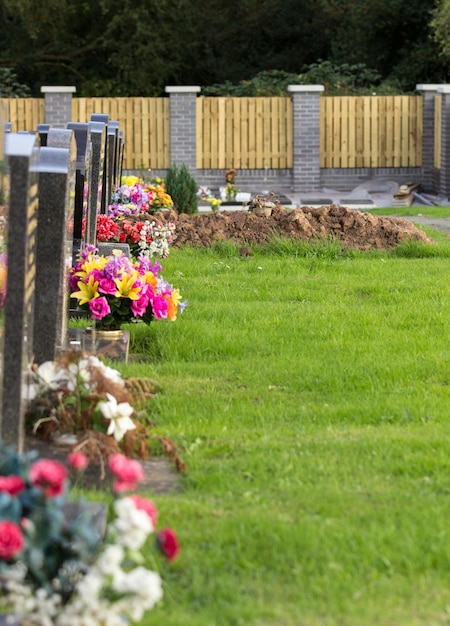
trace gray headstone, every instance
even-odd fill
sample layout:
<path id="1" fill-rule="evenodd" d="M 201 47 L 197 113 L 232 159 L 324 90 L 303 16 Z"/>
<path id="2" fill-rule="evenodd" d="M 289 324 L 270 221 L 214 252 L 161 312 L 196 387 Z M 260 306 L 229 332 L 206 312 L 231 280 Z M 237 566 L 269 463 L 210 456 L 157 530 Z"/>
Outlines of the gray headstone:
<path id="1" fill-rule="evenodd" d="M 120 252 L 124 254 L 131 259 L 131 253 L 129 244 L 124 243 L 102 242 L 98 242 L 97 246 L 100 255 L 109 256 L 113 255 L 114 250 L 120 250 Z"/>
<path id="2" fill-rule="evenodd" d="M 5 133 L 10 133 L 12 130 L 12 123 L 10 122 L 5 122 L 4 125 L 4 129 Z"/>
<path id="3" fill-rule="evenodd" d="M 70 197 L 74 190 L 74 174 L 76 151 L 74 141 L 69 148 L 56 148 L 48 146 L 41 148 L 39 156 L 39 206 L 37 232 L 35 296 L 33 349 L 35 362 L 39 364 L 49 360 L 54 360 L 57 354 L 65 347 L 67 331 L 67 321 L 68 317 L 67 302 L 68 283 L 67 278 L 67 265 L 72 264 L 72 244 L 71 231 L 68 235 L 68 223 L 72 220 L 70 204 Z"/>
<path id="4" fill-rule="evenodd" d="M 5 443 L 14 444 L 20 452 L 23 448 L 24 434 L 22 403 L 25 398 L 22 389 L 22 382 L 33 358 L 33 314 L 36 266 L 35 261 L 36 235 L 38 208 L 37 177 L 38 143 L 36 135 L 28 134 L 7 134 L 5 138 L 5 150 L 10 180 L 8 235 L 8 283 L 4 311 L 5 318 L 4 335 L 2 416 L 1 433 Z"/>
<path id="5" fill-rule="evenodd" d="M 89 124 L 92 150 L 91 155 L 91 164 L 90 181 L 86 222 L 85 238 L 86 242 L 92 245 L 96 244 L 96 227 L 97 217 L 101 212 L 101 207 L 103 191 L 103 181 L 105 154 L 105 147 L 106 127 L 104 123 L 100 122 L 90 122 Z"/>
<path id="6" fill-rule="evenodd" d="M 77 150 L 76 162 L 75 185 L 74 208 L 73 239 L 73 258 L 75 259 L 80 249 L 83 240 L 82 229 L 83 218 L 86 218 L 91 174 L 91 140 L 89 124 L 76 122 L 70 122 L 66 125 L 69 130 L 73 130 L 75 138 Z"/>

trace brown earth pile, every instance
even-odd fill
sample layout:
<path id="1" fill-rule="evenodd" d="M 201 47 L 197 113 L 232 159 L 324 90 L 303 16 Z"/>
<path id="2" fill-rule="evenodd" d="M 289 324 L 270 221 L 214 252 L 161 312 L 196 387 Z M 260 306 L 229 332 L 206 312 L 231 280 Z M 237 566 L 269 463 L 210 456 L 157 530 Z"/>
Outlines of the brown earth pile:
<path id="1" fill-rule="evenodd" d="M 236 211 L 222 211 L 191 216 L 171 211 L 155 214 L 154 218 L 157 223 L 172 222 L 176 225 L 174 246 L 178 247 L 187 244 L 197 247 L 206 247 L 211 245 L 214 240 L 229 240 L 248 245 L 265 243 L 275 235 L 289 238 L 312 240 L 334 237 L 341 240 L 346 249 L 389 249 L 408 239 L 430 243 L 430 239 L 413 224 L 402 218 L 382 217 L 335 205 L 314 208 L 305 206 L 291 210 L 277 205 L 272 209 L 270 215 L 259 214 L 250 210 Z"/>

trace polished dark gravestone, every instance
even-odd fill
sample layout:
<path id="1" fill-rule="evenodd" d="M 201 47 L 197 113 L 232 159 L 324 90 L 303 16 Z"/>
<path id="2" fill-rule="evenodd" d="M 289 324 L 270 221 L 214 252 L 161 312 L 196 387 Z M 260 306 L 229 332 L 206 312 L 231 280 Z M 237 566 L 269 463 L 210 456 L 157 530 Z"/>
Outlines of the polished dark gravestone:
<path id="1" fill-rule="evenodd" d="M 103 182 L 101 196 L 100 213 L 104 214 L 107 213 L 107 208 L 110 202 L 111 196 L 111 185 L 108 178 L 109 162 L 109 134 L 108 130 L 109 118 L 108 114 L 101 113 L 93 113 L 91 116 L 91 122 L 103 123 L 105 125 L 104 148 L 103 173 Z"/>
<path id="2" fill-rule="evenodd" d="M 39 135 L 40 139 L 40 143 L 41 147 L 45 146 L 47 145 L 47 141 L 48 133 L 50 129 L 50 125 L 48 124 L 38 124 L 37 127 L 37 131 Z"/>
<path id="3" fill-rule="evenodd" d="M 85 240 L 88 244 L 96 245 L 96 231 L 97 217 L 101 212 L 102 195 L 103 196 L 105 149 L 106 125 L 102 122 L 91 121 L 89 125 L 91 141 L 91 163 L 90 180 L 86 221 Z"/>
<path id="4" fill-rule="evenodd" d="M 74 178 L 76 151 L 74 142 L 70 142 L 71 148 L 42 147 L 40 151 L 38 168 L 39 174 L 39 206 L 37 232 L 36 267 L 33 349 L 35 362 L 39 364 L 54 359 L 65 347 L 67 339 L 68 297 L 68 268 L 72 260 L 72 249 L 71 228 L 67 226 L 73 221 L 72 201 L 74 190 Z"/>
<path id="5" fill-rule="evenodd" d="M 1 425 L 1 413 L 3 382 L 3 352 L 4 330 L 4 304 L 6 291 L 7 271 L 7 250 L 6 248 L 7 242 L 8 206 L 9 200 L 9 182 L 7 173 L 6 162 L 4 151 L 6 130 L 7 123 L 6 122 L 8 112 L 5 104 L 0 101 L 0 427 Z"/>
<path id="6" fill-rule="evenodd" d="M 83 232 L 83 217 L 86 219 L 91 175 L 91 155 L 92 149 L 89 123 L 70 122 L 66 125 L 69 130 L 73 130 L 75 138 L 77 153 L 76 157 L 75 178 L 74 211 L 73 236 L 73 260 L 75 261 L 84 239 Z"/>
<path id="7" fill-rule="evenodd" d="M 119 121 L 110 121 L 108 124 L 108 140 L 107 147 L 108 151 L 107 168 L 107 183 L 106 208 L 105 212 L 108 213 L 108 206 L 111 202 L 114 191 L 120 184 L 120 179 L 118 182 L 118 164 L 119 142 Z"/>
<path id="8" fill-rule="evenodd" d="M 5 151 L 9 176 L 9 208 L 7 253 L 8 257 L 8 271 L 7 290 L 4 309 L 4 335 L 2 413 L 1 435 L 5 443 L 15 445 L 20 452 L 23 448 L 24 440 L 24 429 L 23 402 L 27 399 L 26 394 L 22 388 L 25 376 L 33 360 L 33 316 L 36 263 L 36 236 L 38 209 L 38 189 L 37 168 L 39 151 L 37 135 L 27 134 L 7 134 L 5 138 Z M 47 289 L 52 287 L 51 282 Z"/>

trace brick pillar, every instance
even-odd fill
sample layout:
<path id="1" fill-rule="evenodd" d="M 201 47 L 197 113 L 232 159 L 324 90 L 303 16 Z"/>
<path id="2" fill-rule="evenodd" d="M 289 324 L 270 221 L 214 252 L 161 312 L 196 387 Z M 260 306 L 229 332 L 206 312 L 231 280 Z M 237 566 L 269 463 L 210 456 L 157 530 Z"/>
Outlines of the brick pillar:
<path id="1" fill-rule="evenodd" d="M 165 91 L 169 94 L 170 100 L 170 163 L 175 164 L 179 167 L 185 163 L 194 179 L 196 176 L 196 94 L 199 93 L 201 88 L 196 86 L 166 86 Z"/>
<path id="2" fill-rule="evenodd" d="M 41 86 L 41 92 L 45 94 L 45 122 L 55 128 L 66 128 L 66 124 L 72 120 L 72 94 L 76 92 L 76 87 L 72 86 Z"/>
<path id="3" fill-rule="evenodd" d="M 422 164 L 423 178 L 426 191 L 434 192 L 433 176 L 432 172 L 434 167 L 435 131 L 435 98 L 439 88 L 443 86 L 438 84 L 418 84 L 415 89 L 420 92 L 423 98 L 423 140 L 422 151 L 423 155 Z"/>
<path id="4" fill-rule="evenodd" d="M 320 95 L 324 90 L 323 85 L 288 85 L 288 91 L 292 93 L 293 109 L 293 182 L 294 192 L 315 190 L 320 188 Z"/>
<path id="5" fill-rule="evenodd" d="M 450 85 L 444 85 L 438 88 L 438 93 L 442 94 L 441 130 L 441 161 L 440 178 L 439 193 L 447 197 L 450 197 Z"/>

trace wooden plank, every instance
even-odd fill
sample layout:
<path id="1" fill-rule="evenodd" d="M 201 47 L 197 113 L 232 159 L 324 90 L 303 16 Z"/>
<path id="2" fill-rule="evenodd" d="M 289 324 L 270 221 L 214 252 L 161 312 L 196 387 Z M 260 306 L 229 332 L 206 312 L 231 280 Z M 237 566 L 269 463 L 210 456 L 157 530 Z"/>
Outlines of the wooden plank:
<path id="1" fill-rule="evenodd" d="M 340 163 L 339 167 L 344 168 L 349 167 L 350 152 L 349 151 L 349 97 L 341 97 L 341 124 L 340 156 Z"/>
<path id="2" fill-rule="evenodd" d="M 380 96 L 367 96 L 365 99 L 366 113 L 370 119 L 370 155 L 368 155 L 368 162 L 370 163 L 370 167 L 376 167 L 380 157 L 379 144 L 379 116 Z"/>
<path id="3" fill-rule="evenodd" d="M 249 119 L 248 136 L 248 166 L 250 170 L 256 168 L 257 135 L 256 130 L 256 99 L 251 97 L 248 101 L 248 115 Z"/>
<path id="4" fill-rule="evenodd" d="M 234 163 L 233 167 L 237 169 L 242 169 L 241 135 L 241 112 L 242 98 L 232 98 L 232 133 L 231 131 L 232 138 L 232 162 Z"/>
<path id="5" fill-rule="evenodd" d="M 347 100 L 348 131 L 348 157 L 346 166 L 350 168 L 356 168 L 356 149 L 357 139 L 356 135 L 355 112 L 355 98 L 350 96 Z"/>
<path id="6" fill-rule="evenodd" d="M 332 121 L 333 127 L 331 156 L 332 158 L 331 168 L 339 168 L 341 165 L 341 155 L 340 151 L 341 141 L 342 119 L 342 113 L 341 109 L 342 103 L 342 97 L 337 97 L 332 104 L 333 108 Z"/>
<path id="7" fill-rule="evenodd" d="M 293 112 L 292 101 L 288 96 L 285 100 L 286 114 L 286 118 L 285 139 L 286 162 L 284 167 L 289 168 L 293 168 Z"/>
<path id="8" fill-rule="evenodd" d="M 243 169 L 249 169 L 249 148 L 248 150 L 249 142 L 249 110 L 248 106 L 249 98 L 245 97 L 241 99 L 241 107 L 240 111 L 241 125 L 241 135 L 240 139 L 241 147 L 241 163 L 240 167 Z"/>
<path id="9" fill-rule="evenodd" d="M 400 126 L 401 140 L 401 151 L 400 166 L 403 167 L 408 165 L 408 160 L 409 146 L 408 142 L 409 136 L 409 122 L 408 118 L 409 114 L 408 105 L 408 96 L 399 96 L 400 109 L 401 113 L 401 122 Z"/>
<path id="10" fill-rule="evenodd" d="M 320 102 L 320 167 L 325 168 L 330 167 L 329 160 L 329 156 L 330 138 L 332 130 L 330 127 L 330 120 L 329 111 L 331 100 L 329 97 L 323 97 Z"/>

